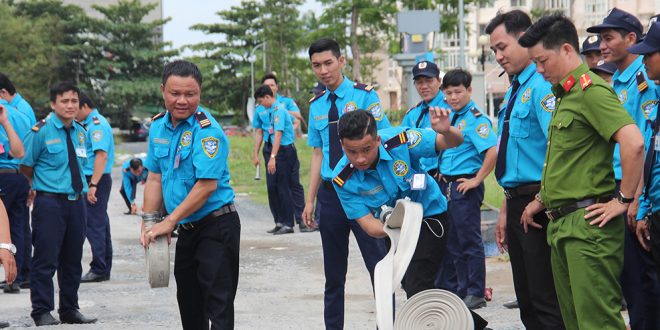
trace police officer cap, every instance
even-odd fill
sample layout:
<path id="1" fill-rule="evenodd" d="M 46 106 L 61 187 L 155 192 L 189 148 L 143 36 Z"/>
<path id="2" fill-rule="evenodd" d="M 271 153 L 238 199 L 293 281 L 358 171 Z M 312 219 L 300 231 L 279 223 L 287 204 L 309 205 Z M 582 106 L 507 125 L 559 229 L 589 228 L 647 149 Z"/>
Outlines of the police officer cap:
<path id="1" fill-rule="evenodd" d="M 414 66 L 412 71 L 413 73 L 413 79 L 420 77 L 418 76 L 423 76 L 433 78 L 439 77 L 440 72 L 436 64 L 432 62 L 428 61 L 421 61 Z"/>
<path id="2" fill-rule="evenodd" d="M 586 38 L 582 44 L 582 47 L 581 54 L 584 55 L 590 52 L 594 52 L 595 51 L 600 52 L 600 48 L 599 48 L 601 41 L 601 39 L 599 35 L 592 35 L 587 38 Z"/>
<path id="3" fill-rule="evenodd" d="M 609 13 L 604 19 L 602 24 L 592 26 L 586 29 L 587 32 L 592 33 L 599 33 L 603 30 L 610 29 L 623 29 L 630 32 L 634 32 L 641 37 L 643 30 L 641 22 L 637 18 L 631 14 L 625 11 L 621 10 L 617 8 L 613 8 Z"/>
<path id="4" fill-rule="evenodd" d="M 591 71 L 595 73 L 600 72 L 602 72 L 613 76 L 617 69 L 616 64 L 612 62 L 605 62 L 604 60 L 600 60 L 597 64 L 597 66 L 593 68 L 591 68 Z"/>
<path id="5" fill-rule="evenodd" d="M 656 22 L 651 25 L 649 30 L 644 39 L 632 46 L 627 49 L 630 53 L 637 54 L 647 54 L 656 52 L 660 50 L 660 22 Z"/>

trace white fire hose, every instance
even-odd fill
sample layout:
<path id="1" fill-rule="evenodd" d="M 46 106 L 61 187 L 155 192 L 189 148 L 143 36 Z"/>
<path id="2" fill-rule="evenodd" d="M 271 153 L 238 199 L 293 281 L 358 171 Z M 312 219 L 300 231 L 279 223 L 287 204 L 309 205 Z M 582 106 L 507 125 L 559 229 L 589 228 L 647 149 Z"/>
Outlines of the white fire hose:
<path id="1" fill-rule="evenodd" d="M 146 266 L 148 281 L 152 289 L 153 288 L 159 288 L 169 286 L 170 266 L 169 244 L 168 244 L 166 235 L 160 235 L 155 241 L 148 245 L 145 249 Z M 155 224 L 161 221 L 161 216 L 157 213 L 146 213 L 142 216 L 145 227 L 147 231 Z"/>
<path id="2" fill-rule="evenodd" d="M 413 202 L 406 198 L 397 201 L 394 209 L 383 209 L 381 217 L 385 222 L 384 230 L 391 240 L 391 246 L 389 252 L 375 267 L 374 279 L 377 325 L 380 330 L 435 329 L 460 330 L 472 330 L 474 326 L 470 312 L 461 299 L 450 292 L 436 289 L 419 292 L 404 303 L 397 313 L 395 322 L 393 322 L 393 308 L 392 297 L 404 276 L 416 248 L 423 218 L 423 209 L 421 204 Z"/>

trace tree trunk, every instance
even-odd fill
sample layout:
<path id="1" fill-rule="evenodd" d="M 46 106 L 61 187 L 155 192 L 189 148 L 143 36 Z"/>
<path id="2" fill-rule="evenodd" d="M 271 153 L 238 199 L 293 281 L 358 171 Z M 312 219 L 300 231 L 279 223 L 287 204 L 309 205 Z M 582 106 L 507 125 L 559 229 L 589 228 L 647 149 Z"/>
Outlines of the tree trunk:
<path id="1" fill-rule="evenodd" d="M 357 29 L 358 23 L 358 9 L 355 3 L 352 7 L 351 20 L 351 48 L 353 60 L 352 72 L 353 74 L 352 76 L 354 81 L 361 81 L 360 72 L 360 51 L 358 43 Z"/>

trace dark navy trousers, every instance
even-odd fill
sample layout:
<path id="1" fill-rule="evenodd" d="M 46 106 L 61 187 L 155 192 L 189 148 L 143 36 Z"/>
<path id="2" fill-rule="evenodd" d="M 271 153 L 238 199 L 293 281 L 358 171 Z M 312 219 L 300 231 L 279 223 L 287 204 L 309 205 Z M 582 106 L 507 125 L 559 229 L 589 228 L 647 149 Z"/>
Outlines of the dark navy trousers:
<path id="1" fill-rule="evenodd" d="M 29 223 L 29 212 L 26 204 L 29 190 L 29 183 L 26 177 L 22 174 L 4 173 L 0 175 L 0 189 L 4 195 L 2 199 L 8 214 L 9 219 L 11 239 L 13 244 L 17 247 L 17 252 L 15 256 L 16 265 L 18 273 L 15 282 L 20 283 L 27 279 L 22 272 L 26 269 L 25 263 L 30 261 L 31 247 L 28 252 L 25 247 L 30 245 L 29 227 L 27 233 L 25 228 Z"/>
<path id="2" fill-rule="evenodd" d="M 485 287 L 485 256 L 483 243 L 481 235 L 481 218 L 480 209 L 484 196 L 484 184 L 470 190 L 465 195 L 456 190 L 459 183 L 455 181 L 447 183 L 441 180 L 440 185 L 442 191 L 448 199 L 448 212 L 451 225 L 447 245 L 447 253 L 442 263 L 442 269 L 436 281 L 437 286 L 457 294 L 460 298 L 469 295 L 483 298 Z"/>
<path id="3" fill-rule="evenodd" d="M 32 309 L 31 317 L 35 318 L 54 309 L 54 292 L 53 277 L 56 271 L 59 290 L 59 315 L 65 315 L 79 309 L 78 302 L 78 290 L 82 273 L 81 259 L 86 227 L 86 204 L 81 197 L 76 201 L 55 197 L 43 196 L 38 193 L 35 199 L 32 214 L 32 223 L 34 254 L 32 262 L 30 290 Z"/>
<path id="4" fill-rule="evenodd" d="M 304 189 L 300 182 L 300 164 L 299 160 L 297 156 L 297 151 L 294 144 L 290 145 L 292 146 L 296 155 L 295 159 L 292 163 L 292 171 L 290 177 L 289 175 L 291 194 L 293 203 L 294 217 L 297 224 L 303 223 L 302 217 L 302 213 L 305 206 L 305 202 Z"/>
<path id="5" fill-rule="evenodd" d="M 110 275 L 112 266 L 112 257 L 113 253 L 109 218 L 107 212 L 107 207 L 112 185 L 112 180 L 110 174 L 103 174 L 97 185 L 96 194 L 97 202 L 92 204 L 85 198 L 87 209 L 87 226 L 86 235 L 91 247 L 92 253 L 92 260 L 90 264 L 90 271 L 99 275 Z M 91 181 L 91 176 L 87 176 L 87 181 Z"/>
<path id="6" fill-rule="evenodd" d="M 269 174 L 267 170 L 267 165 L 270 158 L 272 147 L 271 143 L 265 143 L 263 149 L 263 154 L 265 162 L 269 206 L 274 219 L 274 223 L 286 226 L 293 227 L 294 223 L 294 205 L 291 192 L 291 177 L 294 163 L 299 163 L 296 151 L 293 145 L 280 146 L 276 159 L 276 174 Z"/>
<path id="7" fill-rule="evenodd" d="M 384 240 L 371 237 L 364 232 L 356 221 L 347 218 L 335 191 L 329 182 L 324 181 L 319 189 L 317 199 L 321 209 L 320 214 L 319 228 L 322 240 L 325 280 L 324 303 L 324 319 L 326 329 L 343 329 L 344 323 L 344 294 L 349 252 L 349 233 L 352 231 L 356 239 L 366 266 L 369 272 L 373 287 L 373 274 L 375 266 L 387 253 Z"/>

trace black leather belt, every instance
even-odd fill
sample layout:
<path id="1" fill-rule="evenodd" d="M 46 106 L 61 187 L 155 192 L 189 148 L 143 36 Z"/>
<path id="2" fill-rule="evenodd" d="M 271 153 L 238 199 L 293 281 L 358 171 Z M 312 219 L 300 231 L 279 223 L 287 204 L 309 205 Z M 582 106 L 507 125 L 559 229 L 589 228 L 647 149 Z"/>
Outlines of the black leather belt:
<path id="1" fill-rule="evenodd" d="M 0 170 L 0 174 L 18 174 L 20 173 L 18 169 L 7 168 L 3 168 L 1 169 Z"/>
<path id="2" fill-rule="evenodd" d="M 326 189 L 330 189 L 334 190 L 334 187 L 331 181 L 323 180 L 322 179 L 322 184 Z"/>
<path id="3" fill-rule="evenodd" d="M 82 196 L 82 194 L 73 194 L 57 193 L 53 193 L 41 191 L 37 191 L 36 194 L 38 196 L 48 197 L 62 199 L 71 201 L 75 201 L 79 200 Z"/>
<path id="4" fill-rule="evenodd" d="M 604 197 L 588 198 L 568 205 L 553 209 L 547 210 L 545 212 L 549 220 L 555 220 L 578 210 L 589 206 L 598 203 L 608 202 L 613 198 L 610 196 L 602 196 Z"/>
<path id="5" fill-rule="evenodd" d="M 476 174 L 463 174 L 459 175 L 443 175 L 441 178 L 442 181 L 446 183 L 448 183 L 456 181 L 459 179 L 466 178 L 472 178 L 476 176 Z"/>
<path id="6" fill-rule="evenodd" d="M 205 223 L 216 218 L 229 213 L 236 212 L 235 204 L 228 204 L 210 213 L 204 217 L 197 221 L 177 225 L 182 229 L 187 230 L 191 230 L 200 227 Z"/>
<path id="7" fill-rule="evenodd" d="M 507 199 L 511 199 L 516 198 L 522 196 L 535 195 L 540 191 L 541 185 L 537 183 L 533 184 L 527 184 L 519 186 L 515 188 L 504 188 L 504 194 Z"/>

